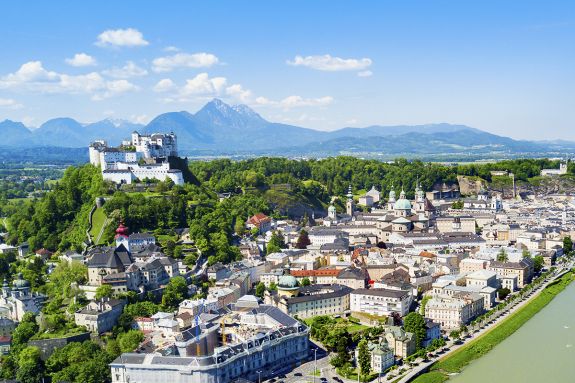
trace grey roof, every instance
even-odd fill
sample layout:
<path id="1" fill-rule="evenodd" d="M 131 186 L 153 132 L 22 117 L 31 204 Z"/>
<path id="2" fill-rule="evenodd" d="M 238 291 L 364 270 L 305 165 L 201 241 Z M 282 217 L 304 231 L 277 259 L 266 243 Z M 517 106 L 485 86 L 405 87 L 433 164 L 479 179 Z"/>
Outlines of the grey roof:
<path id="1" fill-rule="evenodd" d="M 343 270 L 337 275 L 337 279 L 350 279 L 363 280 L 367 279 L 367 276 L 364 270 L 359 268 L 354 267 L 350 267 Z"/>
<path id="2" fill-rule="evenodd" d="M 326 299 L 342 297 L 349 294 L 353 291 L 350 287 L 338 284 L 326 285 L 314 284 L 316 285 L 312 285 L 303 287 L 299 290 L 300 295 L 294 297 L 286 298 L 289 304 L 305 302 L 314 301 L 322 299 Z"/>
<path id="3" fill-rule="evenodd" d="M 130 252 L 122 244 L 116 248 L 97 248 L 88 262 L 88 267 L 124 268 L 128 266 L 133 262 L 131 256 Z"/>

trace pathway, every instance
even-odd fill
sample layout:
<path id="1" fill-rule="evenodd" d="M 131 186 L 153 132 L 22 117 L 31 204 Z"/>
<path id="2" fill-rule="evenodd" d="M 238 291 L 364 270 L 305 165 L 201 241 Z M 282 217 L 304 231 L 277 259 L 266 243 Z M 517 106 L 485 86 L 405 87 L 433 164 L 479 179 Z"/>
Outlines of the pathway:
<path id="1" fill-rule="evenodd" d="M 489 323 L 493 320 L 492 324 L 479 329 L 476 333 L 471 333 L 469 337 L 463 340 L 460 344 L 456 344 L 450 341 L 446 347 L 448 347 L 449 351 L 439 357 L 434 358 L 427 362 L 423 362 L 409 371 L 397 383 L 407 383 L 419 375 L 438 361 L 447 357 L 474 339 L 493 329 L 510 314 L 511 314 L 527 304 L 533 299 L 549 284 L 561 276 L 573 267 L 573 263 L 569 263 L 567 268 L 564 266 L 560 269 L 556 270 L 554 274 L 546 279 L 545 282 L 540 285 L 529 293 L 528 298 L 517 301 L 510 309 L 509 306 L 506 310 L 495 313 L 485 322 Z"/>

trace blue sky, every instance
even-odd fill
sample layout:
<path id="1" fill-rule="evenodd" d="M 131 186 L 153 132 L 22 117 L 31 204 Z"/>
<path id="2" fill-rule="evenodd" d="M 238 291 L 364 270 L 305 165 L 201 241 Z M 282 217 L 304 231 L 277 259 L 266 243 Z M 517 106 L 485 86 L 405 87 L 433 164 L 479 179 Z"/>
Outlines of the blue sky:
<path id="1" fill-rule="evenodd" d="M 165 111 L 183 110 L 194 112 L 214 96 L 230 103 L 246 103 L 269 120 L 325 130 L 349 126 L 438 123 L 443 122 L 464 124 L 494 133 L 528 139 L 575 139 L 575 1 L 331 1 L 175 1 L 169 2 L 133 1 L 53 1 L 47 2 L 3 1 L 0 6 L 0 119 L 11 118 L 36 127 L 49 118 L 68 116 L 86 123 L 110 117 L 145 122 Z"/>

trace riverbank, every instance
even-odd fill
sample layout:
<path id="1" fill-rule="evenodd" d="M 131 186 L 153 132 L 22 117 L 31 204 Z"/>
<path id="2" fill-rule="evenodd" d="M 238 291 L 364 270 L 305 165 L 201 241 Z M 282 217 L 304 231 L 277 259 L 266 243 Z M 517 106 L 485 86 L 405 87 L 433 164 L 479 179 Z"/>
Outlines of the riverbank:
<path id="1" fill-rule="evenodd" d="M 412 381 L 414 383 L 440 383 L 449 380 L 449 374 L 458 373 L 472 361 L 481 357 L 491 351 L 494 347 L 516 331 L 524 324 L 552 301 L 554 297 L 566 288 L 573 280 L 573 272 L 570 271 L 544 288 L 541 292 L 531 299 L 522 307 L 506 318 L 502 322 L 479 337 L 452 353 L 444 359 L 438 361 L 431 367 L 429 372 L 421 375 Z"/>

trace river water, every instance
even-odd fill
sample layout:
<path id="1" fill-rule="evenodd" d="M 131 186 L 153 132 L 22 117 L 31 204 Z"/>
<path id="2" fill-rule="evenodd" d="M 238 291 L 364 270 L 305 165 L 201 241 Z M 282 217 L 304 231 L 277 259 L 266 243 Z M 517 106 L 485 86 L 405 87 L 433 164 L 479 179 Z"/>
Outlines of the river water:
<path id="1" fill-rule="evenodd" d="M 543 309 L 513 334 L 498 345 L 486 355 L 467 366 L 462 373 L 451 378 L 448 383 L 564 383 L 575 382 L 575 283 L 572 283 Z"/>

